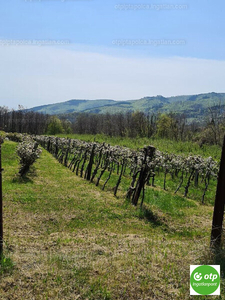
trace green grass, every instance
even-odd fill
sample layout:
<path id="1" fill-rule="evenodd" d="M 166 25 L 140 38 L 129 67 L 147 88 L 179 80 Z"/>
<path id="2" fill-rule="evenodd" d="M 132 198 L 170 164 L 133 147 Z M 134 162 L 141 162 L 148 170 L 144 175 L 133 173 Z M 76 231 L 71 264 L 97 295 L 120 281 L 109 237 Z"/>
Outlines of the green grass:
<path id="1" fill-rule="evenodd" d="M 6 255 L 2 255 L 0 258 L 0 276 L 5 275 L 13 274 L 12 273 L 14 268 L 14 264 L 10 257 Z"/>
<path id="2" fill-rule="evenodd" d="M 205 187 L 204 180 L 202 183 L 201 180 L 200 178 L 199 182 L 198 187 L 195 186 L 193 181 L 192 180 L 189 188 L 187 197 L 191 199 L 195 200 L 201 203 L 202 202 L 202 198 Z M 210 205 L 214 205 L 217 182 L 218 181 L 213 178 L 212 178 L 205 194 L 204 204 Z M 171 174 L 167 174 L 166 181 L 166 191 L 174 195 L 175 192 L 180 182 L 180 176 L 172 178 Z M 161 171 L 161 173 L 156 175 L 154 185 L 158 188 L 163 189 L 164 185 L 164 175 Z M 184 196 L 185 188 L 186 187 L 188 178 L 187 179 L 184 175 L 184 180 L 182 185 L 177 194 L 178 195 L 183 197 Z"/>
<path id="3" fill-rule="evenodd" d="M 53 156 L 43 150 L 41 156 L 33 166 L 25 179 L 21 179 L 17 175 L 19 168 L 15 153 L 16 144 L 12 142 L 5 142 L 2 147 L 3 153 L 4 237 L 4 253 L 7 258 L 4 263 L 5 268 L 1 275 L 0 288 L 1 299 L 8 299 L 15 294 L 18 299 L 103 299 L 133 300 L 140 299 L 192 299 L 189 295 L 189 272 L 190 264 L 209 264 L 220 263 L 224 275 L 224 250 L 215 255 L 209 249 L 211 225 L 213 208 L 210 204 L 205 207 L 192 199 L 186 199 L 178 195 L 174 196 L 171 192 L 149 187 L 146 190 L 146 199 L 143 209 L 137 208 L 124 199 L 125 191 L 123 187 L 119 190 L 118 197 L 114 197 L 110 189 L 104 191 L 92 184 L 79 177 L 56 161 Z M 221 286 L 223 292 L 225 287 L 223 278 Z M 209 299 L 203 296 L 193 299 Z M 216 297 L 213 299 L 224 299 L 224 293 L 220 298 Z"/>

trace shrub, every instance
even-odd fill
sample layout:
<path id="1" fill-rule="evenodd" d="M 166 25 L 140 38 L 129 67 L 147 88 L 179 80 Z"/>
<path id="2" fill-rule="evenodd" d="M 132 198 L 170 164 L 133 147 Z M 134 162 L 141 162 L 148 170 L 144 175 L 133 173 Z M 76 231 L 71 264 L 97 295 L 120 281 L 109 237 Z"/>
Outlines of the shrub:
<path id="1" fill-rule="evenodd" d="M 39 147 L 38 149 L 38 143 L 31 140 L 26 140 L 19 144 L 18 145 L 16 151 L 18 156 L 19 156 L 21 166 L 19 172 L 20 175 L 23 176 L 28 172 L 30 167 L 37 159 L 42 151 Z"/>
<path id="2" fill-rule="evenodd" d="M 6 138 L 6 135 L 4 131 L 0 131 L 0 139 L 3 140 Z"/>
<path id="3" fill-rule="evenodd" d="M 58 118 L 54 116 L 51 119 L 51 121 L 49 125 L 48 126 L 47 133 L 51 135 L 59 134 L 64 132 L 64 131 L 61 120 Z"/>
<path id="4" fill-rule="evenodd" d="M 24 135 L 20 133 L 7 133 L 6 136 L 9 140 L 16 142 L 22 142 L 22 141 L 24 137 Z"/>

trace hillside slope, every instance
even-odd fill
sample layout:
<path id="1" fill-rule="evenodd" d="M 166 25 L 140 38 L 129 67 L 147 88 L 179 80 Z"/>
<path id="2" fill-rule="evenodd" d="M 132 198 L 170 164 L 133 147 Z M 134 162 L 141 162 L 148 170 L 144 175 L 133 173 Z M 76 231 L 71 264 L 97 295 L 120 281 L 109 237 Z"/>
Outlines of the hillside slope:
<path id="1" fill-rule="evenodd" d="M 52 115 L 57 114 L 86 111 L 88 109 L 93 109 L 96 107 L 100 107 L 116 103 L 116 101 L 112 100 L 69 100 L 69 101 L 52 104 L 34 107 L 27 110 L 28 111 L 33 111 Z"/>
<path id="2" fill-rule="evenodd" d="M 225 93 L 208 93 L 204 94 L 186 96 L 162 97 L 164 96 L 146 97 L 135 100 L 118 101 L 112 100 L 72 100 L 59 103 L 40 106 L 28 109 L 28 111 L 32 111 L 50 114 L 50 115 L 57 114 L 66 114 L 83 112 L 99 114 L 108 113 L 112 114 L 117 113 L 123 113 L 137 111 L 141 111 L 147 113 L 167 112 L 165 113 L 174 112 L 185 114 L 189 120 L 199 120 L 208 113 L 208 107 L 215 107 L 219 105 L 224 109 L 225 101 Z"/>

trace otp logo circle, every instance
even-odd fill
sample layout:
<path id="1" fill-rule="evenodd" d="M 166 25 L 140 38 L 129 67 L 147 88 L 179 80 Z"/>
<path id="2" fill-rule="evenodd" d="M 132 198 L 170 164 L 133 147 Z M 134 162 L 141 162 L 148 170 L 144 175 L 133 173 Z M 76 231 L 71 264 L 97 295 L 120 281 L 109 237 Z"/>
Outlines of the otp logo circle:
<path id="1" fill-rule="evenodd" d="M 197 272 L 197 273 L 194 274 L 194 278 L 196 281 L 200 281 L 202 278 L 201 274 L 202 276 L 202 274 Z"/>

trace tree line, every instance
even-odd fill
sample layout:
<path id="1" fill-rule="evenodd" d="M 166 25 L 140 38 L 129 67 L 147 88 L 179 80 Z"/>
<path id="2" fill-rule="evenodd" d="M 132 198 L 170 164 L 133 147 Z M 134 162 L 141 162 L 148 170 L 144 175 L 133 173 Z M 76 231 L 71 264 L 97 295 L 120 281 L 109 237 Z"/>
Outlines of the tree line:
<path id="1" fill-rule="evenodd" d="M 13 110 L 10 110 L 6 107 L 0 107 L 0 130 L 3 130 L 7 132 L 16 132 L 20 133 L 37 134 L 43 134 L 47 129 L 49 121 L 49 117 L 50 116 L 31 111 L 25 113 L 19 105 L 19 109 L 17 111 Z"/>
<path id="2" fill-rule="evenodd" d="M 72 133 L 71 124 L 69 121 L 64 119 L 60 120 L 57 116 L 50 116 L 50 115 L 32 111 L 26 111 L 23 107 L 19 105 L 18 110 L 10 110 L 6 107 L 0 107 L 0 130 L 7 132 L 12 132 L 33 134 L 38 135 L 45 134 L 49 134 L 54 135 L 58 133 Z"/>
<path id="3" fill-rule="evenodd" d="M 180 114 L 172 112 L 168 113 L 159 113 L 147 114 L 139 111 L 133 112 L 110 114 L 109 113 L 103 114 L 95 114 L 83 113 L 75 114 L 72 120 L 72 132 L 80 134 L 94 134 L 102 133 L 109 136 L 115 136 L 135 138 L 138 137 L 148 137 L 146 138 L 157 137 L 180 141 L 193 141 L 199 143 L 200 145 L 207 144 L 213 144 L 222 145 L 223 135 L 225 131 L 225 115 L 221 108 L 216 107 L 209 109 L 207 114 L 202 122 L 188 122 L 185 114 Z"/>
<path id="4" fill-rule="evenodd" d="M 225 123 L 224 112 L 220 106 L 209 108 L 208 113 L 202 123 L 195 123 L 197 122 L 188 123 L 185 114 L 178 114 L 173 112 L 167 113 L 156 113 L 148 114 L 139 111 L 133 112 L 111 114 L 75 113 L 66 115 L 54 116 L 31 111 L 24 110 L 20 105 L 18 110 L 10 110 L 6 107 L 0 107 L 0 129 L 9 132 L 15 132 L 41 135 L 46 134 L 53 135 L 63 133 L 67 134 L 71 133 L 84 134 L 104 134 L 111 137 L 114 136 L 135 138 L 138 137 L 148 137 L 146 138 L 157 137 L 180 141 L 192 141 L 197 142 L 201 145 L 206 144 L 214 144 L 221 145 L 225 128 Z"/>

